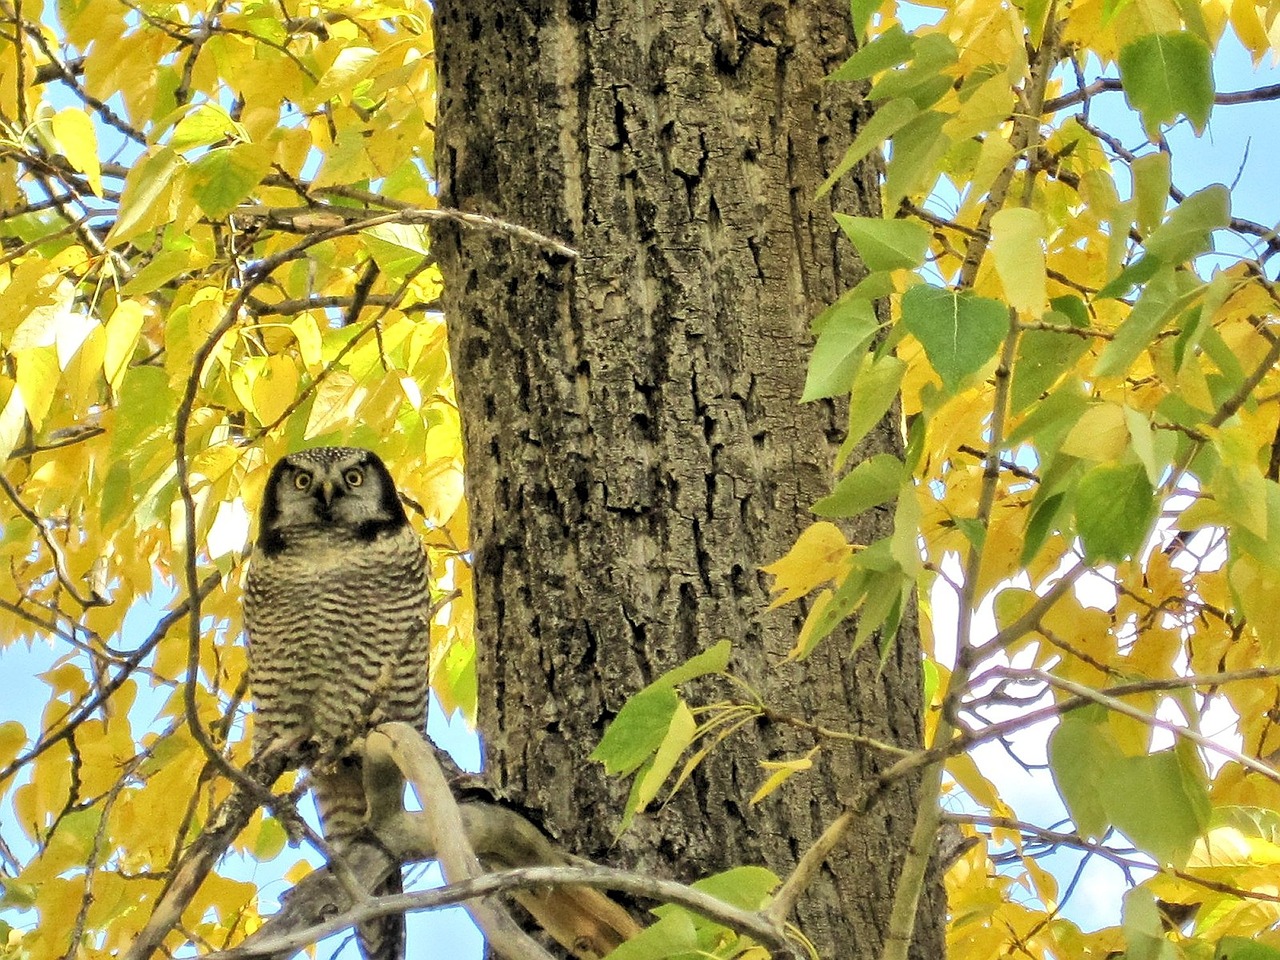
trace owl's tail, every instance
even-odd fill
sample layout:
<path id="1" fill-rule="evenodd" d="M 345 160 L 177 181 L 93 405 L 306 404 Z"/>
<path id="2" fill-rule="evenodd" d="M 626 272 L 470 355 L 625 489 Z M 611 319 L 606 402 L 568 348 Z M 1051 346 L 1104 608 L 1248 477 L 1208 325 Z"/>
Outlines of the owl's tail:
<path id="1" fill-rule="evenodd" d="M 335 769 L 324 773 L 314 772 L 312 778 L 316 802 L 325 839 L 339 852 L 362 829 L 367 814 L 362 770 L 358 757 L 348 757 L 338 762 Z M 365 960 L 405 960 L 406 926 L 403 914 L 393 914 L 360 924 L 356 931 L 358 944 Z M 370 892 L 376 897 L 404 892 L 401 872 L 397 869 Z"/>

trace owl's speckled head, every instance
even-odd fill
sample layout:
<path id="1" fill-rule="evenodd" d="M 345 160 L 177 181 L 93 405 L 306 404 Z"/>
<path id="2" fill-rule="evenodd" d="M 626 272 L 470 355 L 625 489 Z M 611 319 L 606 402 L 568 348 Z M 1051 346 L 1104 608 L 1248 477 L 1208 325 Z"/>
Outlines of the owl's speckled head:
<path id="1" fill-rule="evenodd" d="M 267 481 L 259 522 L 258 549 L 268 556 L 287 549 L 290 532 L 308 528 L 335 528 L 365 541 L 371 541 L 383 533 L 397 531 L 409 523 L 387 468 L 376 454 L 366 449 L 346 447 L 317 447 L 286 455 L 274 465 Z"/>

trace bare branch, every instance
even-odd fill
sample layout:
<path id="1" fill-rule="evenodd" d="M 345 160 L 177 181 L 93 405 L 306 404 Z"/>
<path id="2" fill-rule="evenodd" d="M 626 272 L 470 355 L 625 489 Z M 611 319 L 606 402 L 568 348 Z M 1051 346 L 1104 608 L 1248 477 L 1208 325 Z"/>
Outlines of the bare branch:
<path id="1" fill-rule="evenodd" d="M 434 909 L 501 893 L 543 887 L 577 886 L 601 890 L 615 890 L 639 897 L 679 905 L 754 939 L 782 960 L 800 956 L 780 928 L 755 913 L 735 908 L 714 897 L 684 885 L 636 873 L 597 866 L 586 867 L 560 866 L 554 867 L 528 867 L 492 873 L 434 890 L 377 898 L 368 906 L 348 911 L 325 922 L 294 932 L 269 938 L 254 936 L 234 949 L 210 955 L 207 960 L 246 960 L 250 958 L 288 956 L 297 950 L 359 922 L 394 913 Z"/>

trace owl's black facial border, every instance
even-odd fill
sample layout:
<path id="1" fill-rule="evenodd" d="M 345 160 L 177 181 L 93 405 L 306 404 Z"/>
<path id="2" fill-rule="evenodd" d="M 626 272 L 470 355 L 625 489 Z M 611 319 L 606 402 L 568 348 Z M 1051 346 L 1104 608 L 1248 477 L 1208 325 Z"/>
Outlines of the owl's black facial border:
<path id="1" fill-rule="evenodd" d="M 277 498 L 280 485 L 286 472 L 293 468 L 283 457 L 274 464 L 266 482 L 264 495 L 259 517 L 259 535 L 257 543 L 258 549 L 269 556 L 279 553 L 285 546 L 285 539 L 282 532 L 275 526 L 280 514 L 280 510 Z"/>
<path id="2" fill-rule="evenodd" d="M 395 484 L 383 461 L 371 451 L 366 451 L 361 463 L 369 471 L 376 472 L 380 481 L 380 510 L 386 519 L 370 520 L 364 521 L 357 526 L 355 531 L 358 538 L 366 542 L 374 540 L 380 533 L 386 532 L 395 533 L 409 524 L 407 514 L 397 494 Z"/>

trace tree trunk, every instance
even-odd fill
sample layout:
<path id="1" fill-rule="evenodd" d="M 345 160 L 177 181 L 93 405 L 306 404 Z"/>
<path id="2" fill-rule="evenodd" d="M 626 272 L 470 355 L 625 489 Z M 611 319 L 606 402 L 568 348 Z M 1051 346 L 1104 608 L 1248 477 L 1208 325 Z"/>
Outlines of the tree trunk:
<path id="1" fill-rule="evenodd" d="M 814 769 L 753 808 L 746 802 L 763 779 L 759 761 L 799 757 L 813 742 L 791 729 L 761 721 L 722 744 L 665 808 L 639 816 L 633 829 L 615 839 L 629 786 L 586 758 L 627 697 L 665 671 L 727 636 L 735 646 L 733 669 L 779 711 L 912 747 L 920 742 L 920 653 L 911 617 L 882 670 L 874 649 L 849 658 L 849 640 L 836 635 L 804 663 L 785 663 L 804 611 L 767 611 L 769 579 L 758 568 L 782 555 L 812 518 L 808 507 L 831 486 L 830 464 L 843 420 L 831 404 L 797 404 L 812 343 L 808 321 L 855 281 L 859 268 L 816 190 L 848 145 L 859 108 L 851 86 L 822 81 L 851 51 L 847 2 L 676 0 L 654 5 L 604 0 L 436 0 L 440 88 L 437 157 L 441 204 L 506 219 L 554 236 L 581 252 L 575 263 L 493 233 L 441 229 L 436 240 L 465 435 L 477 597 L 481 726 L 489 775 L 569 849 L 593 860 L 691 880 L 740 864 L 764 864 L 783 876 L 884 760 L 863 750 L 827 745 Z M 824 957 L 877 957 L 915 811 L 914 787 L 892 791 L 833 857 L 799 907 L 798 921 Z M 924 897 L 915 949 L 919 957 L 941 957 L 941 893 L 935 882 Z M 866 170 L 833 199 L 846 213 L 878 213 L 875 171 Z M 850 532 L 864 544 L 887 533 L 890 516 L 874 511 Z M 863 453 L 901 449 L 896 425 L 886 421 Z"/>

